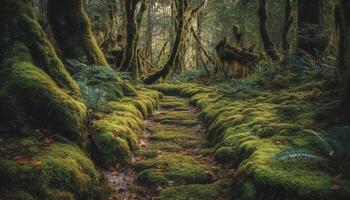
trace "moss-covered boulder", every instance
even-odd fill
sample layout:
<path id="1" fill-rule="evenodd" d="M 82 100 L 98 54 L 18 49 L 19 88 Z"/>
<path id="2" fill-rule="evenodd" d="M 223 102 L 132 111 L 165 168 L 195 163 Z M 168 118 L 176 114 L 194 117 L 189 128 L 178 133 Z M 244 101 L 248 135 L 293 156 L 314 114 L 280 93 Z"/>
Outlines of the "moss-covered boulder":
<path id="1" fill-rule="evenodd" d="M 79 147 L 73 144 L 61 142 L 57 139 L 33 136 L 23 137 L 1 137 L 2 141 L 0 145 L 0 199 L 21 199 L 25 200 L 34 199 L 50 199 L 54 200 L 65 199 L 73 200 L 78 199 L 107 199 L 110 192 L 109 188 L 102 180 L 102 178 L 93 163 Z"/>
<path id="2" fill-rule="evenodd" d="M 146 89 L 138 89 L 138 96 L 131 98 L 127 97 L 114 101 L 108 102 L 104 111 L 97 113 L 98 118 L 92 121 L 93 125 L 96 129 L 95 133 L 92 136 L 93 146 L 93 159 L 101 166 L 106 168 L 111 167 L 119 163 L 127 164 L 131 162 L 132 151 L 139 148 L 141 134 L 143 133 L 144 125 L 143 119 L 152 114 L 153 110 L 157 107 L 160 96 L 158 92 Z"/>

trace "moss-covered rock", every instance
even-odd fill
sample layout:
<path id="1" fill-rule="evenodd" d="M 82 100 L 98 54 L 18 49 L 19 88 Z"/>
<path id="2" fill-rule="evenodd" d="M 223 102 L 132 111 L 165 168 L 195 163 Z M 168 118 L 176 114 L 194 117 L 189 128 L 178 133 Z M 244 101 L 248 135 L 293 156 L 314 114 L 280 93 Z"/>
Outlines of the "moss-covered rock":
<path id="1" fill-rule="evenodd" d="M 117 101 L 108 102 L 104 111 L 97 113 L 98 117 L 97 119 L 93 120 L 92 124 L 98 130 L 92 135 L 93 145 L 93 157 L 99 165 L 106 168 L 111 167 L 119 163 L 127 164 L 131 162 L 132 151 L 139 149 L 140 138 L 144 128 L 143 118 L 150 115 L 157 106 L 160 95 L 158 92 L 146 89 L 140 89 L 138 92 L 138 96 L 134 98 L 128 97 L 123 98 Z"/>
<path id="2" fill-rule="evenodd" d="M 50 138 L 29 137 L 19 138 L 11 136 L 4 138 L 1 144 L 0 167 L 0 198 L 9 199 L 73 199 L 107 199 L 110 190 L 103 182 L 93 163 L 79 147 L 73 144 L 66 143 L 62 143 Z"/>
<path id="3" fill-rule="evenodd" d="M 170 154 L 168 155 L 164 155 L 156 158 L 141 162 L 139 162 L 134 165 L 136 170 L 139 171 L 138 180 L 141 184 L 149 185 L 154 186 L 168 186 L 169 181 L 173 181 L 175 185 L 188 184 L 203 183 L 207 183 L 212 180 L 212 175 L 208 172 L 210 169 L 209 167 L 198 163 L 192 158 L 188 156 L 184 156 L 179 154 Z"/>
<path id="4" fill-rule="evenodd" d="M 220 188 L 220 184 L 216 183 L 212 184 L 202 185 L 193 185 L 181 186 L 172 188 L 168 188 L 164 190 L 162 190 L 159 196 L 159 200 L 189 200 L 187 199 L 196 200 L 209 200 L 218 199 L 223 197 L 223 193 L 222 193 Z"/>

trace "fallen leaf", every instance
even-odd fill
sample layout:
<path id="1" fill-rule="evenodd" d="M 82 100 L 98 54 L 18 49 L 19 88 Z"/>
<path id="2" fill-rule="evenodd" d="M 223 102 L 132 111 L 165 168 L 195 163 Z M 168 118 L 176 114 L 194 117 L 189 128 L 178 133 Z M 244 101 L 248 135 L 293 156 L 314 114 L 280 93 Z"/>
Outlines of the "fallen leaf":
<path id="1" fill-rule="evenodd" d="M 42 165 L 42 162 L 38 160 L 34 160 L 30 162 L 33 164 L 31 165 L 37 166 Z"/>

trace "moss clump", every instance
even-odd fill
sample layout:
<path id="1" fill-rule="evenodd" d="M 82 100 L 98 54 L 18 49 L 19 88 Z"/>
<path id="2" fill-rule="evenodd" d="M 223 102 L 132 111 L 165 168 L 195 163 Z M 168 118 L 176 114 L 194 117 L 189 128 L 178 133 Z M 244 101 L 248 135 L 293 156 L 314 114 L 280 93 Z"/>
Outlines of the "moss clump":
<path id="1" fill-rule="evenodd" d="M 156 186 L 167 186 L 169 181 L 173 181 L 175 185 L 187 184 L 204 183 L 208 183 L 212 178 L 208 172 L 209 168 L 196 162 L 194 159 L 188 156 L 184 156 L 179 154 L 169 154 L 153 159 L 141 162 L 135 164 L 135 169 L 140 172 L 138 176 L 138 181 L 142 184 Z"/>
<path id="2" fill-rule="evenodd" d="M 194 136 L 190 134 L 193 130 L 192 128 L 186 127 L 175 126 L 163 125 L 154 125 L 150 131 L 151 132 L 151 136 L 149 136 L 149 139 L 153 141 L 175 141 L 173 142 L 186 140 L 188 141 L 195 138 L 194 137 Z"/>
<path id="3" fill-rule="evenodd" d="M 150 158 L 154 158 L 158 157 L 158 152 L 153 150 L 138 150 L 140 151 L 136 151 L 135 154 L 136 157 L 141 157 Z"/>
<path id="4" fill-rule="evenodd" d="M 57 142 L 46 138 L 40 139 L 32 137 L 20 138 L 11 137 L 5 138 L 0 147 L 7 153 L 0 155 L 0 198 L 13 199 L 107 199 L 109 189 L 103 183 L 99 174 L 91 160 L 76 145 Z"/>
<path id="5" fill-rule="evenodd" d="M 93 157 L 101 166 L 106 168 L 114 166 L 118 163 L 122 163 L 126 164 L 131 162 L 131 151 L 139 149 L 140 137 L 144 128 L 143 118 L 151 114 L 153 110 L 157 105 L 158 100 L 160 97 L 160 93 L 146 89 L 138 89 L 139 96 L 134 98 L 126 97 L 116 101 L 108 102 L 104 111 L 97 113 L 98 118 L 92 122 L 97 131 L 92 137 L 94 146 Z"/>
<path id="6" fill-rule="evenodd" d="M 161 200 L 170 200 L 168 199 L 177 200 L 189 200 L 187 199 L 196 200 L 209 200 L 218 199 L 223 196 L 223 195 L 220 190 L 220 186 L 219 185 L 214 183 L 215 184 L 201 185 L 192 185 L 182 186 L 171 188 L 166 189 L 161 191 L 159 198 Z"/>
<path id="7" fill-rule="evenodd" d="M 224 164 L 235 163 L 238 157 L 237 151 L 236 151 L 231 147 L 220 147 L 219 149 L 215 151 L 215 161 L 217 161 L 219 163 Z"/>

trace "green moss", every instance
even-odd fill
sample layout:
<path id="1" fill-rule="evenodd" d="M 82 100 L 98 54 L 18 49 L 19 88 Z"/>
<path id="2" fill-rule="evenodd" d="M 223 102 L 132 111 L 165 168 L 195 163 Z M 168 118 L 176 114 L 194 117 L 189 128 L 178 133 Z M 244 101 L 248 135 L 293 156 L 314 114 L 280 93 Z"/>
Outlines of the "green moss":
<path id="1" fill-rule="evenodd" d="M 106 59 L 96 42 L 92 32 L 90 23 L 88 17 L 85 13 L 82 7 L 81 1 L 74 1 L 64 0 L 59 1 L 53 0 L 48 3 L 48 18 L 54 38 L 57 44 L 63 55 L 62 55 L 64 59 L 75 59 L 84 57 L 88 59 L 90 63 L 108 66 Z"/>
<path id="2" fill-rule="evenodd" d="M 107 168 L 115 165 L 118 163 L 130 163 L 131 159 L 131 151 L 139 149 L 140 137 L 144 128 L 143 118 L 151 114 L 153 110 L 157 105 L 158 100 L 161 95 L 157 92 L 141 88 L 138 90 L 139 96 L 134 98 L 126 97 L 116 101 L 108 102 L 104 110 L 97 114 L 98 118 L 92 122 L 94 126 L 98 131 L 92 137 L 94 144 L 93 158 L 102 166 Z"/>
<path id="3" fill-rule="evenodd" d="M 198 124 L 197 118 L 196 117 L 193 113 L 185 112 L 184 112 L 165 111 L 164 111 L 161 116 L 157 117 L 156 121 L 157 121 L 164 124 L 176 124 L 188 126 L 193 126 Z"/>
<path id="4" fill-rule="evenodd" d="M 46 35 L 38 23 L 33 13 L 32 4 L 29 2 L 18 0 L 4 2 L 1 11 L 6 17 L 1 18 L 0 49 L 0 66 L 0 80 L 2 84 L 0 88 L 0 97 L 1 105 L 0 107 L 1 117 L 0 121 L 6 126 L 19 129 L 28 128 L 47 128 L 53 132 L 57 132 L 67 137 L 81 142 L 85 142 L 84 126 L 86 115 L 86 108 L 79 96 L 79 91 L 77 86 L 66 70 L 56 54 Z"/>
<path id="5" fill-rule="evenodd" d="M 153 126 L 151 130 L 150 129 L 151 135 L 149 138 L 150 140 L 159 141 L 174 141 L 194 139 L 194 136 L 190 134 L 193 130 L 192 128 L 175 126 L 163 125 L 157 125 Z"/>
<path id="6" fill-rule="evenodd" d="M 36 138 L 5 138 L 2 148 L 6 149 L 8 157 L 0 157 L 0 194 L 9 194 L 15 199 L 31 199 L 53 199 L 98 199 L 102 191 L 106 191 L 99 174 L 91 160 L 77 146 L 70 144 L 65 144 L 57 142 L 48 143 L 44 143 Z M 22 148 L 24 153 L 27 148 L 33 148 L 34 145 L 40 150 L 26 155 L 21 153 L 17 150 Z M 103 194 L 108 197 L 108 192 Z M 30 145 L 27 141 L 31 141 Z"/>
<path id="7" fill-rule="evenodd" d="M 220 147 L 219 149 L 215 151 L 215 159 L 217 162 L 222 164 L 235 163 L 238 158 L 238 154 L 237 153 L 233 148 L 229 147 Z"/>
<path id="8" fill-rule="evenodd" d="M 135 164 L 135 169 L 139 171 L 138 181 L 143 184 L 149 184 L 153 186 L 167 186 L 168 181 L 174 181 L 174 185 L 188 184 L 201 183 L 205 183 L 209 182 L 212 178 L 208 172 L 209 168 L 196 162 L 192 157 L 175 154 L 169 154 L 153 159 L 141 162 Z"/>
<path id="9" fill-rule="evenodd" d="M 150 158 L 154 158 L 158 157 L 158 152 L 153 150 L 138 150 L 140 151 L 136 151 L 135 154 L 136 157 L 141 157 Z"/>
<path id="10" fill-rule="evenodd" d="M 106 168 L 114 166 L 118 163 L 124 163 L 122 164 L 130 163 L 131 161 L 131 151 L 126 140 L 114 135 L 111 133 L 107 131 L 100 131 L 100 132 L 93 135 L 94 146 L 92 156 L 95 161 L 101 166 L 106 167 Z"/>
<path id="11" fill-rule="evenodd" d="M 257 90 L 253 92 L 260 94 L 236 96 L 234 100 L 222 97 L 211 87 L 202 92 L 201 86 L 193 84 L 163 84 L 151 87 L 168 94 L 185 96 L 191 98 L 190 102 L 200 109 L 200 116 L 208 125 L 207 139 L 209 144 L 216 147 L 215 160 L 222 162 L 237 161 L 238 169 L 234 183 L 233 198 L 247 199 L 342 199 L 349 195 L 349 181 L 343 179 L 337 183 L 342 188 L 334 192 L 330 189 L 334 182 L 335 177 L 311 163 L 306 162 L 278 162 L 273 159 L 275 155 L 288 148 L 298 147 L 307 148 L 311 147 L 310 137 L 304 134 L 302 130 L 315 126 L 315 113 L 318 109 L 314 102 L 319 100 L 321 105 L 325 99 L 315 98 L 315 94 L 312 90 L 320 92 L 321 84 L 312 84 L 306 88 L 290 85 L 280 85 L 278 90 L 273 93 L 267 90 Z M 172 194 L 172 189 L 168 196 L 174 195 L 177 199 L 177 193 Z"/>
<path id="12" fill-rule="evenodd" d="M 159 198 L 161 200 L 170 200 L 168 199 L 177 200 L 189 200 L 187 199 L 196 200 L 209 200 L 218 199 L 223 196 L 223 195 L 218 188 L 218 184 L 211 184 L 207 185 L 192 185 L 182 186 L 171 188 L 166 189 L 161 191 Z"/>

